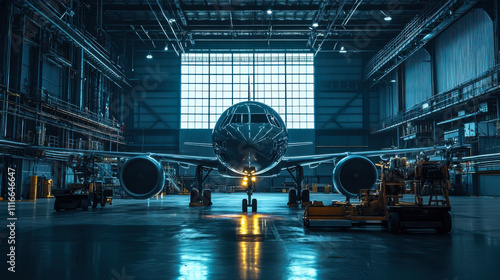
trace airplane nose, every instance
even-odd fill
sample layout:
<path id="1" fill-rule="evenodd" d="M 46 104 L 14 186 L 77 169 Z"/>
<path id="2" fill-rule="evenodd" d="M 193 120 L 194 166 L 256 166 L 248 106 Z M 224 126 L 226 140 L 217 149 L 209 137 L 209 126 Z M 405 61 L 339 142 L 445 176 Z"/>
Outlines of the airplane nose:
<path id="1" fill-rule="evenodd" d="M 241 143 L 244 145 L 248 147 L 254 147 L 259 144 L 257 140 L 256 142 L 254 139 L 246 139 Z"/>
<path id="2" fill-rule="evenodd" d="M 253 141 L 254 135 L 254 134 L 252 130 L 248 127 L 241 127 L 239 130 L 241 145 L 247 148 L 256 144 L 254 140 Z"/>
<path id="3" fill-rule="evenodd" d="M 222 160 L 230 165 L 232 170 L 236 172 L 243 172 L 244 168 L 252 167 L 258 172 L 276 163 L 275 152 L 276 151 L 273 147 L 273 135 L 264 125 L 232 125 L 227 127 L 227 136 L 230 137 L 224 141 L 227 141 L 227 149 L 221 149 L 218 155 Z"/>
<path id="4" fill-rule="evenodd" d="M 257 147 L 256 147 L 254 143 L 249 141 L 250 142 L 243 141 L 245 142 L 241 142 L 241 143 L 239 146 L 238 152 L 242 155 L 246 155 L 249 153 L 255 153 Z"/>

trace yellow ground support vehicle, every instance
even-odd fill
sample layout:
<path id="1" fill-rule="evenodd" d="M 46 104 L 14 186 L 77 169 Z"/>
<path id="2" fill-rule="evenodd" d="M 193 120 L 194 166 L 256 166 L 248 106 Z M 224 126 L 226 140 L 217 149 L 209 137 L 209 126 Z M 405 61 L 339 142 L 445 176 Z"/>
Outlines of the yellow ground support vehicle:
<path id="1" fill-rule="evenodd" d="M 449 193 L 450 184 L 448 171 L 448 167 L 441 162 L 437 161 L 420 160 L 408 166 L 405 158 L 394 158 L 388 163 L 380 164 L 381 177 L 375 189 L 359 189 L 357 203 L 351 203 L 349 196 L 345 202 L 333 201 L 331 205 L 324 206 L 322 202 L 315 202 L 311 205 L 306 207 L 303 218 L 305 227 L 320 225 L 324 225 L 340 227 L 346 227 L 368 225 L 383 225 L 391 232 L 396 233 L 402 230 L 417 228 L 430 228 L 435 229 L 439 232 L 448 233 L 451 229 L 451 223 Z"/>

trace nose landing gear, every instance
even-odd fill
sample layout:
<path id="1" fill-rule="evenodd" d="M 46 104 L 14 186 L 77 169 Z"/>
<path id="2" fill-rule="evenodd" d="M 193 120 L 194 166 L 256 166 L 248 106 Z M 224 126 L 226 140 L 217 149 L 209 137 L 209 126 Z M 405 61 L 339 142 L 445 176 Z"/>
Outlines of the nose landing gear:
<path id="1" fill-rule="evenodd" d="M 250 185 L 247 190 L 248 199 L 243 199 L 242 202 L 242 210 L 243 212 L 247 212 L 248 211 L 248 207 L 251 207 L 252 211 L 253 212 L 257 212 L 257 199 L 251 199 L 251 197 L 253 193 L 253 184 Z M 251 202 L 250 204 L 248 203 Z"/>
<path id="2" fill-rule="evenodd" d="M 243 213 L 248 211 L 248 207 L 251 207 L 252 211 L 253 212 L 257 212 L 257 200 L 251 198 L 253 193 L 254 187 L 255 187 L 256 177 L 254 176 L 245 176 L 243 181 L 243 185 L 247 187 L 247 191 L 248 199 L 243 199 L 242 202 L 242 209 Z"/>

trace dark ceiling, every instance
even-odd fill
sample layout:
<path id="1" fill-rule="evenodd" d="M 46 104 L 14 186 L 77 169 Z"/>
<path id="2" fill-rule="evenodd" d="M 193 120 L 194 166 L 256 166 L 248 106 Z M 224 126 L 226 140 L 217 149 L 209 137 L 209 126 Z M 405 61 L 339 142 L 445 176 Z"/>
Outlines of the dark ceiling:
<path id="1" fill-rule="evenodd" d="M 250 46 L 256 44 L 271 47 L 286 45 L 295 48 L 329 51 L 338 50 L 343 46 L 350 51 L 365 52 L 374 52 L 380 50 L 389 40 L 397 35 L 404 27 L 429 1 L 407 0 L 378 0 L 374 1 L 362 0 L 279 0 L 273 1 L 251 0 L 122 0 L 103 0 L 103 27 L 113 38 L 142 41 L 145 46 L 164 48 L 166 43 L 177 50 L 182 49 L 198 48 L 209 45 L 225 48 L 230 45 Z M 391 21 L 383 20 L 387 16 L 391 16 Z M 318 27 L 313 27 L 313 23 L 317 23 Z"/>

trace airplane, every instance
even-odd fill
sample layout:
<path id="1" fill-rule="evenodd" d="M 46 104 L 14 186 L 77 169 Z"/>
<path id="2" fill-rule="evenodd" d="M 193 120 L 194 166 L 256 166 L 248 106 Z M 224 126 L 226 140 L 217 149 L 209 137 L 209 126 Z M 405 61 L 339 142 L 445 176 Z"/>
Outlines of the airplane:
<path id="1" fill-rule="evenodd" d="M 360 189 L 369 188 L 375 184 L 377 177 L 377 171 L 375 165 L 366 157 L 391 154 L 414 153 L 432 150 L 437 148 L 424 148 L 329 154 L 291 157 L 285 157 L 285 153 L 290 145 L 286 125 L 278 113 L 268 105 L 254 101 L 244 101 L 231 106 L 221 114 L 212 132 L 212 146 L 216 157 L 207 157 L 153 153 L 132 157 L 123 164 L 119 177 L 122 186 L 127 194 L 134 198 L 148 198 L 154 196 L 163 189 L 164 181 L 163 169 L 158 160 L 162 160 L 187 165 L 196 166 L 195 178 L 198 188 L 191 191 L 191 205 L 201 202 L 205 205 L 211 205 L 211 199 L 210 190 L 202 190 L 203 182 L 212 171 L 217 170 L 221 176 L 244 179 L 243 184 L 247 185 L 248 199 L 242 199 L 242 209 L 245 213 L 248 207 L 252 207 L 253 212 L 257 211 L 257 200 L 251 198 L 255 185 L 256 177 L 271 177 L 279 175 L 282 170 L 287 170 L 295 181 L 297 188 L 289 191 L 289 205 L 309 201 L 309 192 L 301 189 L 304 166 L 315 167 L 322 163 L 332 161 L 340 157 L 344 157 L 335 166 L 333 173 L 334 185 L 338 192 L 348 197 L 355 197 Z"/>
<path id="2" fill-rule="evenodd" d="M 303 179 L 303 166 L 314 168 L 323 162 L 334 162 L 333 179 L 335 190 L 347 197 L 356 197 L 360 189 L 371 188 L 377 181 L 377 170 L 373 162 L 368 157 L 388 155 L 398 155 L 449 149 L 449 147 L 434 147 L 353 152 L 285 157 L 287 147 L 304 143 L 289 143 L 288 133 L 285 123 L 277 112 L 266 104 L 250 100 L 235 104 L 224 111 L 219 118 L 212 132 L 212 147 L 216 157 L 155 153 L 140 153 L 75 150 L 70 151 L 56 148 L 37 147 L 47 153 L 72 153 L 71 160 L 86 153 L 128 158 L 120 168 L 119 177 L 122 188 L 131 197 L 137 199 L 147 199 L 159 193 L 164 188 L 165 176 L 161 161 L 177 163 L 183 167 L 196 166 L 195 180 L 198 187 L 191 190 L 191 205 L 212 205 L 210 190 L 202 188 L 204 181 L 212 171 L 217 170 L 221 176 L 244 179 L 243 184 L 247 186 L 248 199 L 242 199 L 242 209 L 245 213 L 248 207 L 252 207 L 252 212 L 257 212 L 257 199 L 251 199 L 257 177 L 271 177 L 279 175 L 283 170 L 288 171 L 297 185 L 297 189 L 291 189 L 288 194 L 288 205 L 309 201 L 309 190 L 301 190 L 301 183 Z M 337 158 L 343 158 L 337 162 Z"/>

